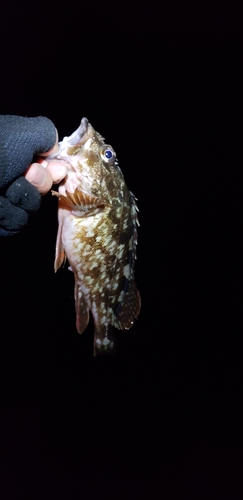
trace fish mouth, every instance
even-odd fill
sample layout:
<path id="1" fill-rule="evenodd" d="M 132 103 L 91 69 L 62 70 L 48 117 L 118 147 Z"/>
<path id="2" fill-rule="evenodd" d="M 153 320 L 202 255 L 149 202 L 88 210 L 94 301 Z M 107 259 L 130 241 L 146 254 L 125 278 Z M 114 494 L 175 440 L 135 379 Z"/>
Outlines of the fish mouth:
<path id="1" fill-rule="evenodd" d="M 62 141 L 59 142 L 59 151 L 56 153 L 47 157 L 46 159 L 49 160 L 54 159 L 58 159 L 63 157 L 62 153 L 68 148 L 71 147 L 78 145 L 81 147 L 87 140 L 90 136 L 92 131 L 92 127 L 86 117 L 83 117 L 79 126 L 73 133 L 69 136 L 64 137 Z"/>

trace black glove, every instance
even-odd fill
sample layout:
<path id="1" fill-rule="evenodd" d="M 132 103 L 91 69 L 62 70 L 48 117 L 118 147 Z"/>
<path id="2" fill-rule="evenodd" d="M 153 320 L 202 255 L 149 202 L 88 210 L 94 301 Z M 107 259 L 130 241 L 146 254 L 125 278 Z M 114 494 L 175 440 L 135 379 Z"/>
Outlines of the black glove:
<path id="1" fill-rule="evenodd" d="M 19 232 L 22 227 L 27 223 L 29 212 L 38 210 L 41 201 L 41 197 L 37 189 L 28 182 L 22 175 L 33 161 L 33 157 L 49 150 L 54 146 L 56 139 L 56 130 L 54 125 L 47 117 L 41 117 L 29 118 L 11 115 L 0 116 L 0 236 L 10 235 Z"/>

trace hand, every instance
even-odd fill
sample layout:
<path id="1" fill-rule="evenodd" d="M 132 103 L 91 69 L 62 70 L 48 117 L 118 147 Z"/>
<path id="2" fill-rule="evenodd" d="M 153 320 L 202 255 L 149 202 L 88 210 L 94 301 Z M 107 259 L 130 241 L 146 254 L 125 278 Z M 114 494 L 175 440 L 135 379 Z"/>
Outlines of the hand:
<path id="1" fill-rule="evenodd" d="M 52 160 L 47 162 L 43 157 L 57 153 L 59 149 L 58 142 L 58 135 L 56 142 L 53 148 L 52 148 L 47 152 L 42 154 L 42 157 L 39 157 L 36 162 L 31 164 L 24 174 L 25 178 L 38 190 L 40 194 L 45 195 L 51 188 L 53 183 L 58 184 L 65 176 L 67 172 L 66 166 L 59 161 Z"/>
<path id="2" fill-rule="evenodd" d="M 66 174 L 66 167 L 62 164 L 53 160 L 47 164 L 43 157 L 54 153 L 58 151 L 58 138 L 56 129 L 54 125 L 49 119 L 44 117 L 28 118 L 10 115 L 0 116 L 0 236 L 8 235 L 16 233 L 28 222 L 28 213 L 38 210 L 41 200 L 41 194 L 45 194 L 51 187 L 53 182 L 57 184 Z"/>

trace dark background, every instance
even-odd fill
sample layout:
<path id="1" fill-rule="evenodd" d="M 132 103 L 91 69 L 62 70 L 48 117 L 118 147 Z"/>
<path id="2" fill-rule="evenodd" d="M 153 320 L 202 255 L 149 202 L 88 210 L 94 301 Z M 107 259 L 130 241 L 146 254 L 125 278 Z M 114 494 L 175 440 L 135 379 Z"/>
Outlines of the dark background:
<path id="1" fill-rule="evenodd" d="M 1 20 L 1 113 L 27 116 L 46 115 L 56 124 L 60 138 L 73 132 L 84 115 L 115 149 L 128 186 L 138 198 L 140 222 L 136 279 L 142 298 L 140 318 L 129 332 L 117 332 L 118 353 L 115 359 L 92 359 L 93 327 L 91 323 L 82 337 L 76 333 L 72 275 L 64 268 L 54 275 L 53 266 L 57 225 L 57 201 L 49 195 L 44 196 L 40 211 L 30 219 L 29 227 L 18 236 L 1 240 L 0 335 L 1 484 L 0 499 L 53 498 L 189 498 L 240 498 L 242 490 L 242 344 L 242 221 L 241 212 L 242 174 L 242 95 L 243 25 L 242 10 L 217 2 L 195 6 L 195 2 L 122 2 L 85 2 L 55 5 L 48 2 L 5 5 Z"/>

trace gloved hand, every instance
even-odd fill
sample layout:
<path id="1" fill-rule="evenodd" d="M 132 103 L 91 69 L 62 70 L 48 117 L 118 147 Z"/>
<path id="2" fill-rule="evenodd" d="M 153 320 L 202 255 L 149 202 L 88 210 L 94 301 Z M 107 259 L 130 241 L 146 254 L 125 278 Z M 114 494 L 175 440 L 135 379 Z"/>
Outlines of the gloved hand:
<path id="1" fill-rule="evenodd" d="M 43 155 L 44 153 L 52 151 L 53 145 L 58 151 L 57 138 L 57 132 L 53 123 L 46 117 L 39 117 L 31 118 L 9 115 L 0 116 L 0 236 L 10 235 L 19 232 L 22 227 L 27 223 L 29 213 L 38 210 L 41 200 L 41 196 L 37 189 L 31 183 L 33 174 L 44 169 L 35 163 L 27 170 L 32 163 L 35 155 Z M 59 171 L 57 176 L 55 172 L 51 177 L 51 165 L 49 162 L 50 171 L 48 171 L 48 182 L 40 192 L 45 193 L 50 189 L 53 181 L 58 183 L 65 175 L 66 168 L 62 165 L 58 164 Z M 37 167 L 35 172 L 33 166 Z"/>

